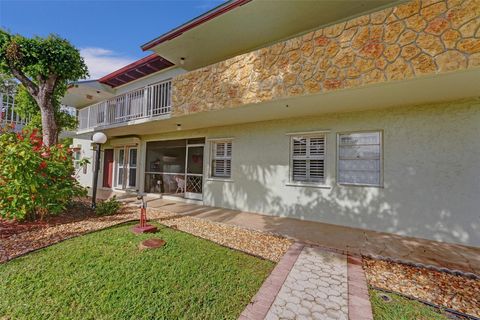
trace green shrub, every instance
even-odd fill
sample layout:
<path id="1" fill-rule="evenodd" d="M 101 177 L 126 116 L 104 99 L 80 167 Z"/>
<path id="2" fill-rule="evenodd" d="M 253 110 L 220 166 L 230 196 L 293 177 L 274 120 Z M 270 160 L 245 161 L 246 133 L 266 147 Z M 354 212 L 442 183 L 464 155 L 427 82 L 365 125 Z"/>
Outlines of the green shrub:
<path id="1" fill-rule="evenodd" d="M 48 147 L 43 145 L 41 136 L 37 130 L 29 131 L 25 130 L 19 133 L 12 132 L 12 127 L 0 128 L 0 218 L 20 220 L 42 218 L 46 215 L 54 215 L 63 212 L 75 196 L 86 196 L 86 190 L 82 188 L 73 176 L 74 172 L 72 154 L 66 146 L 59 144 Z"/>
<path id="2" fill-rule="evenodd" d="M 112 215 L 116 213 L 120 210 L 121 206 L 121 204 L 116 198 L 116 196 L 113 196 L 113 197 L 107 200 L 98 203 L 95 209 L 96 214 L 100 216 Z"/>

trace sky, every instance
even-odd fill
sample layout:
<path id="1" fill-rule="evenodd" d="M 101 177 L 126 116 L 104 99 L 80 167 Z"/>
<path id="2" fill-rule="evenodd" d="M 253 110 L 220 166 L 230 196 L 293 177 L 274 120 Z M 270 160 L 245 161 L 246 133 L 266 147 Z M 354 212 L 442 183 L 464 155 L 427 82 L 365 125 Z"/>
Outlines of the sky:
<path id="1" fill-rule="evenodd" d="M 46 36 L 53 33 L 69 40 L 73 45 L 79 49 L 86 62 L 89 69 L 91 79 L 96 79 L 103 76 L 151 53 L 150 51 L 144 52 L 140 49 L 141 45 L 221 4 L 223 0 L 99 0 L 55 0 L 51 1 L 35 0 L 0 0 L 0 27 L 14 33 L 29 37 L 36 36 Z"/>

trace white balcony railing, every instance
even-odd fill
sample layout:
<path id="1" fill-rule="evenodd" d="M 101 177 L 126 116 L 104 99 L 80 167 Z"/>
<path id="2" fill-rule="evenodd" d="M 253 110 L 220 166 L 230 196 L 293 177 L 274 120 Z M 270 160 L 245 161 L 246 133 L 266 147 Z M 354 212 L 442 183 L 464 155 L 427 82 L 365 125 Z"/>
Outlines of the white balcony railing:
<path id="1" fill-rule="evenodd" d="M 171 111 L 171 81 L 165 81 L 159 83 L 153 84 L 109 99 L 79 110 L 78 118 L 79 122 L 79 130 L 89 129 L 104 126 L 123 123 L 136 119 L 166 115 L 169 115 Z"/>
<path id="2" fill-rule="evenodd" d="M 27 123 L 27 119 L 21 118 L 18 113 L 15 112 L 15 104 L 14 93 L 8 94 L 10 93 L 0 93 L 0 127 L 1 127 L 7 124 L 14 124 L 15 126 L 14 130 L 18 131 L 22 129 L 25 124 Z"/>

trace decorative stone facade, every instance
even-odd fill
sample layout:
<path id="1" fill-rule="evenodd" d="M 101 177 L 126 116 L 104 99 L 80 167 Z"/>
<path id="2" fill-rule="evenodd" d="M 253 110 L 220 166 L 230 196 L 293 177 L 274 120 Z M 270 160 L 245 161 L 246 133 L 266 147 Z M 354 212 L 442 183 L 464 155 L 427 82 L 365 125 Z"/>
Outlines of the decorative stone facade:
<path id="1" fill-rule="evenodd" d="M 416 0 L 340 23 L 248 53 L 178 76 L 173 79 L 173 92 L 172 112 L 175 117 L 196 112 L 228 108 L 288 97 L 321 93 L 388 81 L 409 79 L 420 76 L 480 67 L 480 0 Z"/>

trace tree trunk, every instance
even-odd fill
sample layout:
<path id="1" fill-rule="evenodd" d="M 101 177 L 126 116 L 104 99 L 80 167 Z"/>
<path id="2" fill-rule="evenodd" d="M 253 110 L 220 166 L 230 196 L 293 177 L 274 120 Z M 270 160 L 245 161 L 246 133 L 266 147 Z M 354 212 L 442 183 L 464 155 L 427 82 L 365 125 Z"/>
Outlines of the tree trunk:
<path id="1" fill-rule="evenodd" d="M 57 143 L 58 132 L 57 134 L 58 129 L 55 121 L 54 110 L 50 100 L 44 102 L 44 104 L 40 104 L 42 128 L 43 142 L 46 146 L 51 146 Z"/>
<path id="2" fill-rule="evenodd" d="M 9 60 L 8 64 L 12 73 L 24 86 L 37 103 L 41 111 L 42 125 L 43 142 L 47 147 L 57 143 L 58 139 L 58 127 L 55 120 L 54 107 L 52 99 L 54 98 L 54 92 L 56 88 L 58 79 L 56 75 L 51 75 L 46 78 L 38 75 L 38 84 L 36 84 L 30 79 L 19 69 L 17 69 Z"/>
<path id="3" fill-rule="evenodd" d="M 39 106 L 41 113 L 42 128 L 43 142 L 46 146 L 50 146 L 57 143 L 58 133 L 58 128 L 55 119 L 53 102 L 52 101 L 53 94 L 55 87 L 55 78 L 51 77 L 46 81 L 40 84 L 39 89 L 38 96 L 36 97 L 36 101 Z"/>

